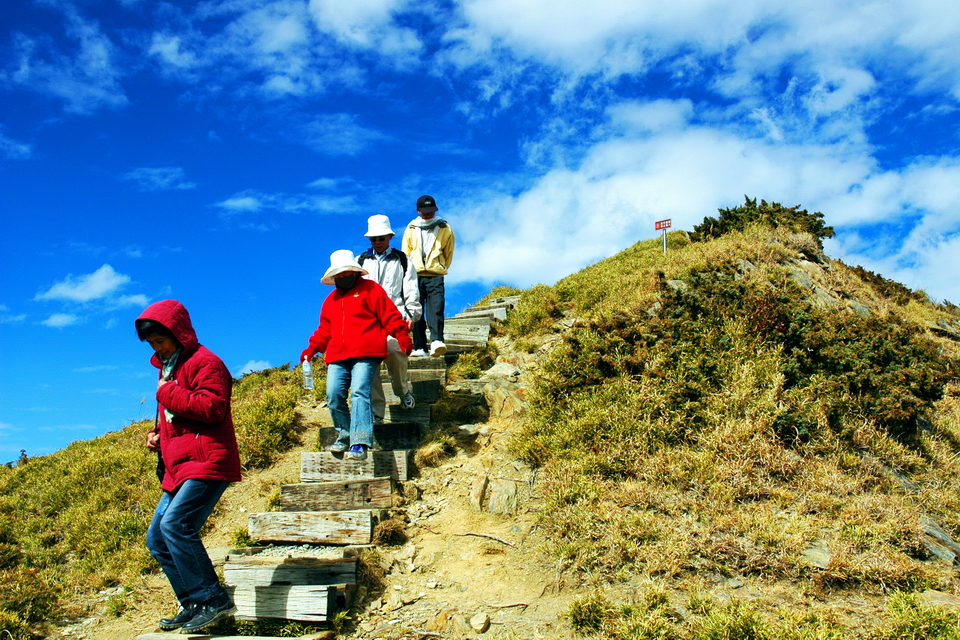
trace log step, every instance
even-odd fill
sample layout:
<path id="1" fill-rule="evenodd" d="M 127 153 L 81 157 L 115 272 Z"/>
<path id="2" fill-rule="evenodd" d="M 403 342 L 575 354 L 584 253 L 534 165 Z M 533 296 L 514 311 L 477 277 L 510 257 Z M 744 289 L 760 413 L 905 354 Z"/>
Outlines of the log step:
<path id="1" fill-rule="evenodd" d="M 301 457 L 301 469 L 300 478 L 301 482 L 329 482 L 370 478 L 387 477 L 402 482 L 408 480 L 412 474 L 410 450 L 394 450 L 392 451 L 370 451 L 366 460 L 360 461 L 347 460 L 342 454 L 335 455 L 327 451 L 317 452 L 302 452 Z"/>
<path id="2" fill-rule="evenodd" d="M 304 585 L 273 585 L 254 587 L 225 587 L 237 607 L 236 618 L 242 620 L 279 619 L 316 623 L 331 621 L 337 610 L 337 590 L 335 586 Z"/>
<path id="3" fill-rule="evenodd" d="M 366 509 L 385 509 L 393 506 L 392 491 L 392 480 L 388 478 L 375 478 L 343 481 L 303 483 L 281 486 L 280 511 L 324 511 Z"/>
<path id="4" fill-rule="evenodd" d="M 298 544 L 353 545 L 370 544 L 374 525 L 381 515 L 380 511 L 364 510 L 353 511 L 309 512 L 272 512 L 253 514 L 249 517 L 248 528 L 250 538 L 259 542 L 278 542 Z"/>

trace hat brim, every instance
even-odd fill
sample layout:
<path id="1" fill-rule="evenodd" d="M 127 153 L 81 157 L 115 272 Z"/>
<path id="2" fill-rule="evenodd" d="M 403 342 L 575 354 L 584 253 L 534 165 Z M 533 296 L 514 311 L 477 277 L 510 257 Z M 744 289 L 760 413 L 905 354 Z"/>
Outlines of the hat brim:
<path id="1" fill-rule="evenodd" d="M 418 211 L 425 212 L 434 212 L 438 210 L 438 207 L 434 206 L 422 206 L 417 208 Z"/>
<path id="2" fill-rule="evenodd" d="M 392 236 L 390 237 L 397 235 L 393 231 L 388 229 L 385 233 L 381 230 L 378 232 L 369 231 L 363 235 L 369 238 L 373 237 L 386 236 Z"/>
<path id="3" fill-rule="evenodd" d="M 321 279 L 321 283 L 329 285 L 335 285 L 335 276 L 346 271 L 355 271 L 363 275 L 368 275 L 369 272 L 361 267 L 349 265 L 340 265 L 342 266 L 332 267 L 327 270 Z"/>

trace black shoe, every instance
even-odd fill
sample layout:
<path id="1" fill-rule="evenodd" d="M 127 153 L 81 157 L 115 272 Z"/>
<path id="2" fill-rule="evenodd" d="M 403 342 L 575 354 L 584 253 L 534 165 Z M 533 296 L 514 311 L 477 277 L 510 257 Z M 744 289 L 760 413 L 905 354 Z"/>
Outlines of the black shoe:
<path id="1" fill-rule="evenodd" d="M 227 594 L 219 597 L 212 599 L 200 605 L 195 606 L 193 611 L 194 615 L 190 621 L 182 625 L 181 629 L 181 633 L 190 633 L 210 627 L 234 614 L 237 610 L 236 606 Z"/>
<path id="2" fill-rule="evenodd" d="M 188 622 L 193 618 L 195 606 L 189 602 L 184 605 L 182 603 L 180 610 L 177 615 L 171 618 L 164 618 L 159 621 L 159 627 L 166 631 L 178 629 Z"/>

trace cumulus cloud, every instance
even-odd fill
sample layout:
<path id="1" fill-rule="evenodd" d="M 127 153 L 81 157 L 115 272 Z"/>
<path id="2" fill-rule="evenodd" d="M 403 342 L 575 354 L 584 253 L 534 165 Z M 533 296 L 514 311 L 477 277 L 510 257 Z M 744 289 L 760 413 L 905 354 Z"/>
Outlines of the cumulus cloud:
<path id="1" fill-rule="evenodd" d="M 0 154 L 8 159 L 15 160 L 30 158 L 33 154 L 33 150 L 31 145 L 10 138 L 0 133 Z"/>
<path id="2" fill-rule="evenodd" d="M 67 112 L 77 114 L 88 114 L 103 108 L 118 108 L 126 105 L 128 100 L 120 84 L 121 73 L 116 62 L 117 53 L 116 46 L 102 31 L 96 21 L 84 19 L 73 6 L 66 3 L 52 5 L 64 11 L 64 34 L 73 47 L 62 51 L 47 37 L 32 37 L 22 33 L 15 33 L 13 39 L 16 61 L 14 65 L 0 74 L 0 79 L 62 101 Z"/>
<path id="3" fill-rule="evenodd" d="M 152 168 L 137 168 L 130 171 L 123 176 L 124 180 L 134 182 L 141 191 L 187 190 L 196 188 L 196 183 L 185 180 L 185 171 L 179 167 L 154 167 Z"/>
<path id="4" fill-rule="evenodd" d="M 122 294 L 122 289 L 131 282 L 130 276 L 117 272 L 107 263 L 92 273 L 76 276 L 70 274 L 63 280 L 36 294 L 33 300 L 41 302 L 62 302 L 66 308 L 66 312 L 53 314 L 40 323 L 46 326 L 59 328 L 80 322 L 83 317 L 91 313 L 101 313 L 121 308 L 146 306 L 149 302 L 149 298 L 142 294 Z"/>
<path id="5" fill-rule="evenodd" d="M 243 214 L 258 213 L 264 211 L 274 211 L 293 214 L 300 213 L 326 213 L 350 211 L 356 208 L 353 197 L 348 195 L 322 195 L 274 193 L 266 193 L 253 190 L 248 190 L 236 194 L 215 204 L 226 214 Z"/>
<path id="6" fill-rule="evenodd" d="M 63 300 L 75 302 L 85 302 L 108 297 L 132 280 L 129 276 L 116 272 L 110 265 L 105 264 L 93 273 L 76 277 L 69 275 L 61 282 L 56 283 L 47 290 L 36 295 L 34 300 Z"/>
<path id="7" fill-rule="evenodd" d="M 63 313 L 54 313 L 45 320 L 41 321 L 43 325 L 54 328 L 62 328 L 76 323 L 80 320 L 76 315 Z"/>
<path id="8" fill-rule="evenodd" d="M 514 196 L 458 203 L 455 229 L 458 235 L 457 257 L 450 281 L 478 280 L 486 283 L 505 282 L 525 287 L 540 282 L 548 283 L 619 251 L 641 239 L 655 237 L 654 221 L 671 217 L 674 228 L 690 229 L 717 209 L 741 204 L 744 195 L 769 199 L 824 212 L 828 223 L 837 227 L 841 239 L 848 230 L 853 244 L 857 227 L 873 224 L 907 224 L 910 234 L 883 250 L 864 246 L 841 247 L 842 253 L 868 255 L 872 264 L 890 261 L 885 273 L 895 273 L 910 263 L 910 269 L 938 266 L 942 274 L 936 281 L 943 286 L 958 273 L 954 262 L 944 262 L 945 252 L 959 241 L 960 215 L 954 204 L 960 200 L 960 163 L 954 160 L 920 160 L 900 170 L 881 170 L 867 146 L 839 146 L 777 142 L 764 137 L 745 138 L 736 127 L 694 122 L 696 114 L 688 101 L 658 101 L 649 103 L 625 102 L 610 109 L 606 133 L 588 148 L 578 166 L 548 171 L 527 189 Z"/>
<path id="9" fill-rule="evenodd" d="M 250 360 L 233 374 L 238 378 L 246 374 L 270 368 L 271 364 L 267 361 Z"/>

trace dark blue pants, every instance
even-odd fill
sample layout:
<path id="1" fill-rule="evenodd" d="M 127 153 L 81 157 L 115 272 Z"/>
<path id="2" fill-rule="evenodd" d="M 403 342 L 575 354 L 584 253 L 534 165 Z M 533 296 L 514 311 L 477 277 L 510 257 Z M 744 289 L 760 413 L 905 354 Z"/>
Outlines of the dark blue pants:
<path id="1" fill-rule="evenodd" d="M 445 295 L 444 276 L 419 276 L 418 280 L 420 296 L 423 312 L 422 318 L 415 323 L 413 329 L 413 348 L 429 351 L 430 341 L 443 341 Z"/>
<path id="2" fill-rule="evenodd" d="M 159 563 L 181 604 L 201 604 L 211 599 L 225 594 L 200 537 L 200 530 L 229 484 L 228 482 L 192 479 L 186 481 L 173 492 L 164 491 L 156 508 L 153 519 L 146 535 L 147 546 L 151 554 Z"/>

